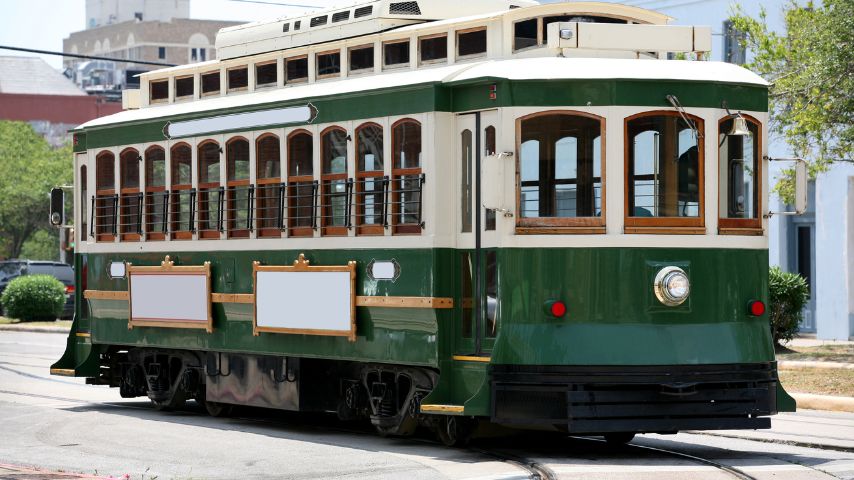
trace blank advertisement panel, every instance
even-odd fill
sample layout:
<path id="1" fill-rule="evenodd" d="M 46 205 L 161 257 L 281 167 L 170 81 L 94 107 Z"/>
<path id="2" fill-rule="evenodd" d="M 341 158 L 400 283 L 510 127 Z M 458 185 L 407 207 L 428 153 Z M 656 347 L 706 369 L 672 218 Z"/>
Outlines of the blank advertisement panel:
<path id="1" fill-rule="evenodd" d="M 256 262 L 254 267 L 255 297 L 255 310 L 254 333 L 283 333 L 348 337 L 352 342 L 356 339 L 355 320 L 355 261 L 345 266 L 311 266 L 302 254 L 293 266 L 262 266 Z"/>
<path id="2" fill-rule="evenodd" d="M 141 267 L 130 265 L 128 269 L 130 310 L 129 328 L 140 327 L 189 328 L 212 330 L 212 320 L 210 302 L 210 263 L 200 266 L 177 266 L 167 257 L 160 267 Z"/>

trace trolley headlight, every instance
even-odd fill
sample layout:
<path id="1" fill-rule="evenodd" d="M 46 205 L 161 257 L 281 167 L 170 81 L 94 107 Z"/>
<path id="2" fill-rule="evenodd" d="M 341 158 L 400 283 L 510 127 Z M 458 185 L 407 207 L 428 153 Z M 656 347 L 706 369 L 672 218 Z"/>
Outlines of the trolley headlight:
<path id="1" fill-rule="evenodd" d="M 676 306 L 680 305 L 686 301 L 690 293 L 690 282 L 687 275 L 681 268 L 670 266 L 662 269 L 656 276 L 654 283 L 654 287 L 655 295 L 662 304 L 669 306 Z"/>

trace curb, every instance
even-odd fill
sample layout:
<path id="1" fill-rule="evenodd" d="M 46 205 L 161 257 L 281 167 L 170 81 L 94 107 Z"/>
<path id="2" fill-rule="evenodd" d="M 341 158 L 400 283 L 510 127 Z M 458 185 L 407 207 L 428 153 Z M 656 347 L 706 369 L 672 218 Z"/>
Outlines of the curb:
<path id="1" fill-rule="evenodd" d="M 829 369 L 854 369 L 854 363 L 850 363 L 825 361 L 804 361 L 785 360 L 781 361 L 778 361 L 778 369 L 799 369 L 806 368 Z"/>
<path id="2" fill-rule="evenodd" d="M 820 410 L 828 411 L 847 412 L 854 413 L 854 397 L 845 397 L 799 393 L 789 393 L 796 400 L 798 408 Z"/>
<path id="3" fill-rule="evenodd" d="M 70 328 L 58 327 L 32 327 L 12 325 L 0 325 L 0 331 L 30 332 L 42 333 L 65 334 L 70 334 Z"/>

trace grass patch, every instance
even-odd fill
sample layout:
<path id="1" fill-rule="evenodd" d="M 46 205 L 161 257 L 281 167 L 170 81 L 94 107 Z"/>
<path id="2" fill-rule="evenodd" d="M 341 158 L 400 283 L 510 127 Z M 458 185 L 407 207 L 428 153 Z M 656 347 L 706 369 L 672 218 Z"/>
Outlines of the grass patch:
<path id="1" fill-rule="evenodd" d="M 57 327 L 70 328 L 72 324 L 71 320 L 42 321 L 38 322 L 21 322 L 16 319 L 12 319 L 4 317 L 0 317 L 0 325 L 17 325 L 23 327 L 43 328 L 46 327 Z"/>
<path id="2" fill-rule="evenodd" d="M 2 316 L 0 316 L 0 325 L 6 325 L 14 323 L 17 323 L 17 320 L 10 319 Z"/>
<path id="3" fill-rule="evenodd" d="M 837 369 L 814 368 L 810 369 L 782 369 L 778 372 L 782 384 L 788 392 L 854 397 L 854 369 Z"/>
<path id="4" fill-rule="evenodd" d="M 854 363 L 854 345 L 850 344 L 829 344 L 813 347 L 794 347 L 794 346 L 779 348 L 776 355 L 778 360 L 811 361 L 827 361 L 847 363 Z"/>

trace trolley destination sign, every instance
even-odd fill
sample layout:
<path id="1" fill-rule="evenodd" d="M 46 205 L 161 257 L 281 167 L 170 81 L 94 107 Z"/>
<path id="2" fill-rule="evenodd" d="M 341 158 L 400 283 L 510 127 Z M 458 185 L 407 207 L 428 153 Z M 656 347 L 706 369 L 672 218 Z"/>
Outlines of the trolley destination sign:
<path id="1" fill-rule="evenodd" d="M 164 127 L 163 132 L 166 139 L 182 138 L 206 134 L 211 134 L 229 131 L 258 129 L 275 125 L 284 125 L 312 123 L 319 113 L 313 104 L 303 106 L 282 108 L 243 113 L 224 115 L 206 118 L 174 122 L 168 122 Z"/>

